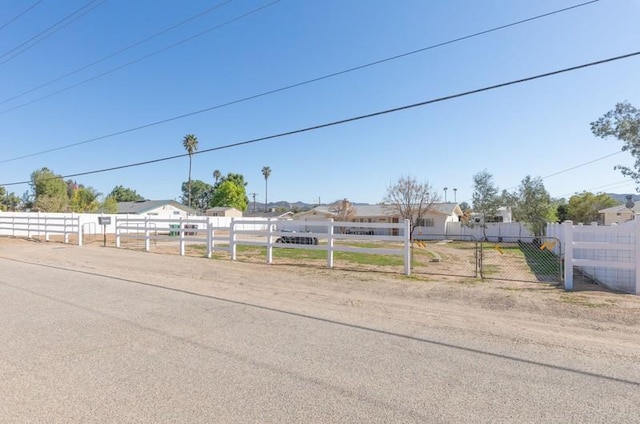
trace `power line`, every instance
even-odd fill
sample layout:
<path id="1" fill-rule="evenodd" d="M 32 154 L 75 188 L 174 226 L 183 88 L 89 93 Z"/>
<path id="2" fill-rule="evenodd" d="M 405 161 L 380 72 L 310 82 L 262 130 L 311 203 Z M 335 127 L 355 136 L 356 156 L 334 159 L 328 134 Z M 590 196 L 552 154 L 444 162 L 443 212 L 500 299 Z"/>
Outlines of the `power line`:
<path id="1" fill-rule="evenodd" d="M 1 26 L 0 25 L 0 30 L 4 29 L 4 28 L 12 23 L 30 11 L 42 2 L 44 0 L 38 0 L 32 5 L 7 22 Z"/>
<path id="2" fill-rule="evenodd" d="M 594 3 L 601 0 L 592 0 L 583 3 L 532 17 L 447 41 L 382 59 L 315 78 L 246 97 L 174 117 L 153 122 L 129 129 L 120 131 L 79 142 L 0 161 L 1 164 L 65 149 L 119 135 L 166 123 L 195 115 L 263 97 L 345 74 L 433 49 L 503 29 L 564 12 Z M 0 112 L 3 114 L 39 101 L 103 76 L 130 64 L 126 64 L 120 67 L 104 73 L 96 77 L 62 89 L 45 96 Z M 0 104 L 7 102 L 3 100 Z"/>
<path id="3" fill-rule="evenodd" d="M 607 188 L 611 189 L 615 188 L 619 188 L 636 183 L 632 180 L 622 180 L 620 181 L 599 186 L 591 187 L 584 190 L 582 191 L 591 192 L 597 189 Z M 558 196 L 561 198 L 574 195 L 575 194 L 579 192 L 574 192 L 572 193 L 566 193 L 562 195 Z"/>
<path id="4" fill-rule="evenodd" d="M 613 153 L 594 159 L 580 164 L 569 168 L 564 169 L 546 176 L 542 177 L 543 180 L 564 173 L 596 162 L 616 155 L 623 153 L 622 151 L 618 151 L 618 152 Z"/>
<path id="5" fill-rule="evenodd" d="M 202 154 L 256 143 L 331 127 L 393 113 L 403 111 L 485 92 L 561 74 L 625 59 L 640 55 L 640 51 L 631 53 L 553 71 L 476 89 L 398 107 L 375 112 L 317 125 L 238 142 L 194 152 L 192 155 Z M 189 156 L 189 153 L 185 153 L 136 163 L 67 175 L 61 178 L 68 178 L 100 173 L 134 167 L 166 161 Z M 4 184 L 0 184 L 5 186 L 18 185 L 29 183 L 29 181 L 23 181 Z"/>
<path id="6" fill-rule="evenodd" d="M 1 55 L 0 58 L 3 58 L 34 40 L 37 40 L 18 52 L 10 56 L 6 60 L 0 61 L 0 65 L 4 64 L 28 50 L 44 40 L 93 10 L 103 4 L 107 0 L 102 0 L 96 5 L 87 10 L 83 10 L 99 0 L 92 0 L 73 12 L 49 27 L 29 39 L 18 46 Z M 36 38 L 41 37 L 40 40 Z"/>
<path id="7" fill-rule="evenodd" d="M 99 74 L 95 76 L 66 87 L 49 94 L 11 108 L 1 111 L 0 115 L 32 104 L 69 90 L 100 78 L 139 62 L 192 40 L 237 21 L 273 5 L 281 1 L 282 0 L 275 0 L 267 4 L 259 7 L 213 27 L 194 35 L 148 54 Z"/>
<path id="8" fill-rule="evenodd" d="M 34 153 L 0 161 L 0 163 L 5 163 L 65 149 L 89 143 L 116 136 L 181 119 L 228 106 L 244 102 L 323 80 L 365 68 L 439 47 L 520 24 L 594 3 L 600 0 L 593 0 L 587 2 L 522 20 L 510 24 L 504 25 L 452 40 L 376 61 L 298 83 L 228 102 L 203 109 L 150 123 L 86 140 Z M 22 105 L 0 112 L 2 114 L 54 95 L 71 88 L 89 81 L 87 80 L 75 85 Z M 96 79 L 113 71 L 113 70 L 102 74 L 95 78 Z M 116 70 L 129 65 L 127 64 L 114 70 Z"/>
<path id="9" fill-rule="evenodd" d="M 548 178 L 562 174 L 576 169 L 605 159 L 619 154 L 623 153 L 623 151 L 618 151 L 589 161 L 567 168 L 561 170 L 546 176 L 541 177 L 541 180 L 544 180 Z M 504 189 L 508 191 L 516 188 L 519 186 L 512 186 Z"/>
<path id="10" fill-rule="evenodd" d="M 77 73 L 87 69 L 115 56 L 119 55 L 131 49 L 169 32 L 196 19 L 201 17 L 229 3 L 234 0 L 227 0 L 207 9 L 180 22 L 162 30 L 152 35 L 131 44 L 86 65 L 80 67 L 65 74 L 33 88 L 15 95 L 0 102 L 0 105 L 16 99 L 57 82 Z"/>

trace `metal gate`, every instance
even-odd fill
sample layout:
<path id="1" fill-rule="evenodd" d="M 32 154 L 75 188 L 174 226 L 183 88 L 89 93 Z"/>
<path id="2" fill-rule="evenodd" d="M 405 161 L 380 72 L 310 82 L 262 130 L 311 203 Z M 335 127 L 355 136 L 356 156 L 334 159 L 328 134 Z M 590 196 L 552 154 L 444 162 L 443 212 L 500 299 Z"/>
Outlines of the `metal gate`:
<path id="1" fill-rule="evenodd" d="M 560 283 L 563 277 L 560 240 L 553 237 L 496 237 L 481 241 L 480 262 L 481 278 L 486 279 Z"/>
<path id="2" fill-rule="evenodd" d="M 560 242 L 557 238 L 549 237 L 498 237 L 479 240 L 473 236 L 427 235 L 418 235 L 414 240 L 412 252 L 412 273 L 488 279 L 556 283 L 562 282 L 563 275 Z"/>
<path id="3" fill-rule="evenodd" d="M 476 278 L 480 277 L 481 251 L 481 245 L 475 236 L 419 235 L 414 239 L 412 251 L 412 273 L 419 274 L 445 275 L 459 277 Z"/>

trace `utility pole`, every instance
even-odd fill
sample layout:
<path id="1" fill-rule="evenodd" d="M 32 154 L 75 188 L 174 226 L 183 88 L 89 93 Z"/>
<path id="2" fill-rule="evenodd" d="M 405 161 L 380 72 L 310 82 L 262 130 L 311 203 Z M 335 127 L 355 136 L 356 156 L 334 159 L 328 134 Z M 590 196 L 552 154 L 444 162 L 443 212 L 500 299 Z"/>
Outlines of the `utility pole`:
<path id="1" fill-rule="evenodd" d="M 249 193 L 252 195 L 253 199 L 253 211 L 255 214 L 256 210 L 256 196 L 259 194 L 254 192 L 255 193 Z"/>

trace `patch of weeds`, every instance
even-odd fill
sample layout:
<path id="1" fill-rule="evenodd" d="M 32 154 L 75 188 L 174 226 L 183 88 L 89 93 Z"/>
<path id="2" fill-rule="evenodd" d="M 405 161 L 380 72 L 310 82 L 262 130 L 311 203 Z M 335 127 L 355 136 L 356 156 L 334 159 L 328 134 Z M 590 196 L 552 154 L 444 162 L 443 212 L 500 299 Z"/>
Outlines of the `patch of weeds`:
<path id="1" fill-rule="evenodd" d="M 465 278 L 467 279 L 462 279 L 454 281 L 452 282 L 456 284 L 467 285 L 476 285 L 483 282 L 483 280 L 479 278 Z"/>
<path id="2" fill-rule="evenodd" d="M 422 282 L 433 282 L 434 280 L 433 278 L 427 277 L 423 275 L 420 275 L 412 274 L 408 276 L 404 275 L 402 277 L 403 280 L 408 280 Z"/>
<path id="3" fill-rule="evenodd" d="M 485 275 L 494 275 L 498 273 L 499 271 L 499 267 L 498 265 L 490 264 L 483 264 L 482 273 Z"/>
<path id="4" fill-rule="evenodd" d="M 591 308 L 595 308 L 602 307 L 611 306 L 611 304 L 603 303 L 598 303 L 594 302 L 586 296 L 571 294 L 565 294 L 560 296 L 560 301 L 563 303 L 579 306 L 583 306 Z"/>

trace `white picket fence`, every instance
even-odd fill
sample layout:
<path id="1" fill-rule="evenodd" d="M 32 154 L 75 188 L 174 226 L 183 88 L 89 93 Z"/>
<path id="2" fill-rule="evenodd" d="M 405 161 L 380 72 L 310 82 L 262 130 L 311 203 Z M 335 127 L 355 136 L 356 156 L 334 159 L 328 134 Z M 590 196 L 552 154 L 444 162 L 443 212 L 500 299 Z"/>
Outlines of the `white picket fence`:
<path id="1" fill-rule="evenodd" d="M 574 225 L 570 220 L 560 224 L 548 224 L 547 229 L 547 236 L 558 238 L 564 248 L 564 252 L 555 252 L 564 255 L 565 265 L 565 288 L 569 290 L 573 289 L 574 268 L 598 282 L 613 289 L 629 293 L 640 294 L 640 238 L 640 215 L 636 215 L 636 219 L 625 224 L 608 226 L 586 225 Z"/>
<path id="2" fill-rule="evenodd" d="M 6 235 L 16 237 L 40 237 L 44 236 L 45 240 L 49 241 L 51 235 L 62 235 L 64 243 L 68 243 L 70 235 L 77 236 L 77 244 L 82 247 L 83 241 L 83 227 L 79 216 L 71 214 L 41 214 L 37 213 L 33 214 L 12 214 L 2 213 L 0 216 L 0 235 Z"/>

